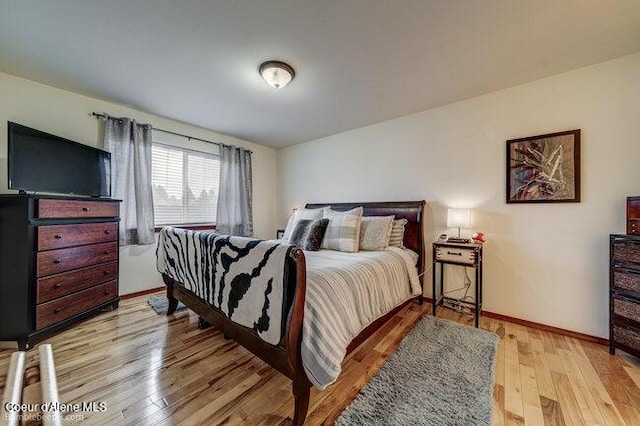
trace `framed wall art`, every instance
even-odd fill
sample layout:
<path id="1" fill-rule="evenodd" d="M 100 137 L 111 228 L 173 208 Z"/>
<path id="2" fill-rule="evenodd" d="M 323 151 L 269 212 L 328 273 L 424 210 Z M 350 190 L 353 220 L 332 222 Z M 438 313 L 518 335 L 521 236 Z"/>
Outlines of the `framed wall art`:
<path id="1" fill-rule="evenodd" d="M 580 202 L 580 129 L 568 131 L 510 140 L 507 141 L 506 168 L 507 173 L 506 182 L 506 203 L 533 203 Z"/>

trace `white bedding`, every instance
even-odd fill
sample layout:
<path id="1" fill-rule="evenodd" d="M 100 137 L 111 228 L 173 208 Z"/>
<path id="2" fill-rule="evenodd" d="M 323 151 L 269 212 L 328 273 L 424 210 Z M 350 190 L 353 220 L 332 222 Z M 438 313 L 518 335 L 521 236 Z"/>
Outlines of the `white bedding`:
<path id="1" fill-rule="evenodd" d="M 307 281 L 306 300 L 303 327 L 302 356 L 304 368 L 310 380 L 316 387 L 323 389 L 337 379 L 348 345 L 364 328 L 402 303 L 412 297 L 420 294 L 421 289 L 414 261 L 405 250 L 395 247 L 390 247 L 382 251 L 363 251 L 356 253 L 348 253 L 329 250 L 322 250 L 315 252 L 305 251 L 307 270 Z"/>

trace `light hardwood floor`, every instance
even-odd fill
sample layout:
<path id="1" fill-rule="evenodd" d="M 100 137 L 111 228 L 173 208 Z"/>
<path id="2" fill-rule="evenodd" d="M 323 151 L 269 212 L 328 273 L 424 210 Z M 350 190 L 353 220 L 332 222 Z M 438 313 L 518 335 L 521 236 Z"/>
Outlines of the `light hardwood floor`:
<path id="1" fill-rule="evenodd" d="M 146 303 L 147 295 L 123 301 L 117 311 L 103 313 L 49 339 L 54 346 L 61 400 L 68 403 L 107 402 L 106 412 L 80 413 L 85 424 L 183 424 L 190 425 L 235 424 L 268 425 L 289 424 L 292 413 L 291 382 L 234 343 L 224 339 L 216 329 L 197 330 L 197 316 L 183 311 L 169 318 L 156 314 Z M 640 361 L 621 352 L 615 357 L 609 355 L 606 347 L 502 321 L 482 318 L 481 327 L 499 334 L 500 340 L 495 376 L 493 424 L 562 425 L 598 424 L 605 425 L 640 425 Z M 313 390 L 307 424 L 330 424 L 389 356 L 402 338 L 422 315 L 430 312 L 430 306 L 413 304 L 400 312 L 347 359 L 338 383 L 323 391 Z M 0 388 L 4 387 L 11 350 L 0 350 Z M 443 309 L 440 317 L 472 325 L 472 319 Z M 28 358 L 32 360 L 38 352 L 32 349 Z"/>

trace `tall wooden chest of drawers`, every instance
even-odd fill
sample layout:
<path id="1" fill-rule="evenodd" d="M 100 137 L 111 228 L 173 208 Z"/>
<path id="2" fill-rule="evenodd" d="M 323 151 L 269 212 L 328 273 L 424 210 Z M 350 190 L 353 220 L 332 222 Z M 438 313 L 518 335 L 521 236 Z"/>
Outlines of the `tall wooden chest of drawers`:
<path id="1" fill-rule="evenodd" d="M 17 341 L 21 350 L 30 349 L 34 343 L 83 318 L 110 306 L 117 308 L 119 300 L 118 293 L 118 263 L 119 259 L 118 238 L 119 202 L 112 200 L 26 195 L 1 195 L 0 200 L 0 341 Z"/>
<path id="2" fill-rule="evenodd" d="M 610 353 L 614 355 L 616 347 L 636 356 L 640 356 L 640 236 L 630 235 L 610 235 Z"/>

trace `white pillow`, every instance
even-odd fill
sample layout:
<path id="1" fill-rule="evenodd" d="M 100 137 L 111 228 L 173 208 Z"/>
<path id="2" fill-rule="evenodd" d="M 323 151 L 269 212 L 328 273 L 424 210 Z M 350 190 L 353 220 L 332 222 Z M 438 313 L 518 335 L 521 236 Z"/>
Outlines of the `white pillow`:
<path id="1" fill-rule="evenodd" d="M 403 247 L 404 246 L 403 242 L 404 238 L 405 226 L 408 222 L 407 218 L 403 218 L 392 221 L 392 225 L 391 234 L 389 244 L 389 246 Z"/>
<path id="2" fill-rule="evenodd" d="M 328 209 L 328 207 L 324 207 L 322 208 L 314 209 L 300 208 L 296 209 L 293 214 L 289 218 L 285 230 L 283 238 L 284 241 L 288 241 L 291 234 L 295 228 L 298 221 L 303 219 L 314 220 L 322 219 L 324 211 Z"/>
<path id="3" fill-rule="evenodd" d="M 359 249 L 366 251 L 376 251 L 383 250 L 388 247 L 391 234 L 392 223 L 395 216 L 391 215 L 392 216 L 374 216 L 362 217 L 360 232 Z"/>
<path id="4" fill-rule="evenodd" d="M 359 207 L 343 212 L 339 212 L 329 209 L 325 210 L 324 215 L 329 221 L 322 245 L 322 248 L 347 252 L 356 252 L 359 250 L 360 230 L 363 208 Z"/>

